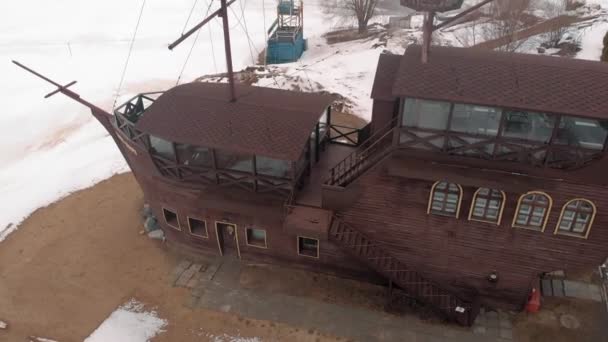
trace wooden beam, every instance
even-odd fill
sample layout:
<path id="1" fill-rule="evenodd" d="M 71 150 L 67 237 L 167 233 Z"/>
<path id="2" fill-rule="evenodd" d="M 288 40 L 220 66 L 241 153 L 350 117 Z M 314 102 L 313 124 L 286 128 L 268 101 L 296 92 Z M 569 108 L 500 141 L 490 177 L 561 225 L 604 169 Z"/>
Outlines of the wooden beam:
<path id="1" fill-rule="evenodd" d="M 221 15 L 223 9 L 221 8 L 214 12 L 202 21 L 187 32 L 181 35 L 182 36 L 168 46 L 169 50 L 172 50 L 179 45 L 190 36 L 194 33 L 200 29 L 210 21 L 217 16 Z M 237 0 L 232 0 L 226 5 L 229 6 Z"/>
<path id="2" fill-rule="evenodd" d="M 433 26 L 433 31 L 439 30 L 440 29 L 467 15 L 487 4 L 495 0 L 485 0 L 461 12 L 455 16 L 435 26 Z"/>

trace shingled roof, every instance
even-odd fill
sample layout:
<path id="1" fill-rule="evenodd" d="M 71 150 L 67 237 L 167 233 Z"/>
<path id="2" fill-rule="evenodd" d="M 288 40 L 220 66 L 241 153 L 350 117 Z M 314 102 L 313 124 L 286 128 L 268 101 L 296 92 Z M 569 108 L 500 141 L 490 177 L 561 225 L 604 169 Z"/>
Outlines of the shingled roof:
<path id="1" fill-rule="evenodd" d="M 599 118 L 608 118 L 608 63 L 604 63 L 556 57 L 488 51 L 476 49 L 433 46 L 430 52 L 429 63 L 421 63 L 421 47 L 416 45 L 409 47 L 401 58 L 400 66 L 392 90 L 392 96 L 411 97 L 504 107 L 516 109 L 569 114 Z"/>
<path id="2" fill-rule="evenodd" d="M 136 124 L 136 128 L 144 132 L 175 142 L 222 149 L 234 152 L 260 155 L 285 160 L 297 161 L 317 121 L 333 100 L 332 96 L 242 85 L 237 85 L 237 102 L 229 102 L 228 84 L 195 82 L 178 86 L 169 90 L 159 97 L 145 112 Z"/>
<path id="3" fill-rule="evenodd" d="M 396 96 L 392 95 L 392 90 L 399 67 L 403 56 L 394 54 L 380 54 L 371 95 L 373 99 L 389 101 L 395 100 Z"/>

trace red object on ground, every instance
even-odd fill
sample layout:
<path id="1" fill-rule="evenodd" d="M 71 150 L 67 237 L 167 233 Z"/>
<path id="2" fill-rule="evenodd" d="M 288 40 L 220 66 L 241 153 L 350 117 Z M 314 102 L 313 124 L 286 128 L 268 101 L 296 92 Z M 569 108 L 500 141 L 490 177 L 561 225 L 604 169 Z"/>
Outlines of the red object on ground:
<path id="1" fill-rule="evenodd" d="M 539 311 L 540 307 L 540 292 L 535 289 L 537 288 L 533 288 L 528 301 L 526 305 L 526 311 L 529 313 L 535 313 Z"/>

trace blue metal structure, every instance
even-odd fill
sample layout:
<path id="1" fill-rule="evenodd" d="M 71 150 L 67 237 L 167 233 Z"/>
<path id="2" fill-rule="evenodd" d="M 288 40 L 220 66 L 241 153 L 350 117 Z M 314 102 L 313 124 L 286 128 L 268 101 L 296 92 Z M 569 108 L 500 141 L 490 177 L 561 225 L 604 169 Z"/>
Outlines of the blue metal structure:
<path id="1" fill-rule="evenodd" d="M 277 8 L 277 18 L 268 31 L 268 37 L 266 63 L 271 64 L 276 64 L 294 62 L 298 60 L 306 49 L 306 41 L 303 35 L 303 4 L 302 0 L 279 0 Z"/>

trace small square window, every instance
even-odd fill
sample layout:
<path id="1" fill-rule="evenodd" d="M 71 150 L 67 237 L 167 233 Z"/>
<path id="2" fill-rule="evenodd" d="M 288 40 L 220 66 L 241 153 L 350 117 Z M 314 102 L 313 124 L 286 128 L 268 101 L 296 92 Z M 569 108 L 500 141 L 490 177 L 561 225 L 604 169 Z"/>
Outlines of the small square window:
<path id="1" fill-rule="evenodd" d="M 188 217 L 188 223 L 190 231 L 191 234 L 196 236 L 199 237 L 207 238 L 208 236 L 207 228 L 206 223 L 204 220 Z"/>
<path id="2" fill-rule="evenodd" d="M 164 208 L 163 209 L 163 213 L 165 221 L 169 226 L 175 229 L 180 230 L 181 230 L 177 213 L 171 210 Z"/>
<path id="3" fill-rule="evenodd" d="M 311 238 L 304 237 L 298 236 L 298 255 L 305 256 L 317 258 L 319 257 L 319 240 Z"/>
<path id="4" fill-rule="evenodd" d="M 266 231 L 262 229 L 251 228 L 247 228 L 246 233 L 247 245 L 264 248 L 267 248 L 266 237 Z"/>

